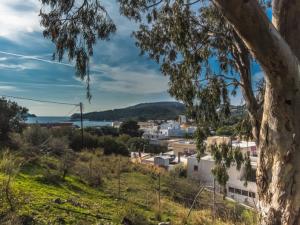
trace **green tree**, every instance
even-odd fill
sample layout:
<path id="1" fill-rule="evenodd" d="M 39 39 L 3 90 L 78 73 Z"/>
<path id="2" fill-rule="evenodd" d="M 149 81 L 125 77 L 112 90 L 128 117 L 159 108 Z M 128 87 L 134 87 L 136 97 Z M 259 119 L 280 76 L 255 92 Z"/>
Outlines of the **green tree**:
<path id="1" fill-rule="evenodd" d="M 9 143 L 9 133 L 12 132 L 21 132 L 24 127 L 24 121 L 28 110 L 25 108 L 20 106 L 15 102 L 13 102 L 4 98 L 1 98 L 0 101 L 0 143 L 5 144 Z"/>
<path id="2" fill-rule="evenodd" d="M 221 126 L 223 127 L 219 127 L 216 131 L 216 135 L 223 136 L 230 136 L 234 135 L 235 129 L 234 131 L 234 127 L 230 126 Z"/>
<path id="3" fill-rule="evenodd" d="M 132 137 L 134 138 L 129 139 L 127 143 L 127 145 L 130 151 L 133 152 L 138 152 L 141 157 L 141 152 L 145 150 L 146 150 L 149 145 L 149 141 L 138 137 Z"/>
<path id="4" fill-rule="evenodd" d="M 126 145 L 125 144 L 121 142 L 116 140 L 113 138 L 109 136 L 105 136 L 101 137 L 99 142 L 99 146 L 102 147 L 105 155 L 116 154 L 127 156 L 129 155 L 129 152 Z"/>
<path id="5" fill-rule="evenodd" d="M 139 128 L 140 128 L 137 122 L 138 121 L 131 120 L 129 120 L 124 122 L 120 125 L 119 132 L 121 134 L 126 134 L 131 136 L 132 137 L 137 137 L 141 136 L 142 133 L 140 132 Z"/>
<path id="6" fill-rule="evenodd" d="M 261 224 L 266 225 L 280 224 L 287 225 L 300 224 L 300 178 L 299 174 L 300 168 L 300 122 L 299 118 L 300 102 L 300 43 L 298 39 L 300 28 L 300 2 L 285 0 L 217 0 L 207 1 L 173 0 L 119 0 L 121 7 L 121 13 L 140 23 L 140 30 L 134 34 L 141 50 L 159 63 L 164 74 L 170 76 L 170 93 L 189 107 L 190 114 L 194 115 L 200 128 L 205 122 L 213 126 L 229 113 L 230 100 L 229 95 L 234 93 L 240 88 L 246 104 L 252 135 L 259 147 L 260 153 L 257 174 L 259 205 L 261 212 Z M 95 40 L 95 32 L 100 31 L 100 38 L 106 38 L 116 29 L 105 10 L 97 0 L 72 1 L 54 0 L 41 0 L 47 6 L 42 14 L 42 24 L 45 28 L 45 36 L 51 38 L 56 45 L 60 61 L 66 49 L 70 59 L 76 58 L 76 68 L 82 78 L 88 75 L 88 63 Z M 252 57 L 259 63 L 264 72 L 264 87 L 257 95 L 252 79 L 251 69 Z M 266 7 L 270 7 L 272 1 L 272 21 L 266 14 Z M 78 41 L 81 37 L 84 41 Z"/>

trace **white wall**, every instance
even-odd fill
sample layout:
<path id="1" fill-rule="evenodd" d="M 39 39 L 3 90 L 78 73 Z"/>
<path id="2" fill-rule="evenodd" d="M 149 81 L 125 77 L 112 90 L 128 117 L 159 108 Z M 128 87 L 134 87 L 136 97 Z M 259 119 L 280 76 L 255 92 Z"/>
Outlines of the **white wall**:
<path id="1" fill-rule="evenodd" d="M 188 157 L 187 162 L 187 173 L 188 177 L 192 179 L 201 180 L 205 185 L 212 186 L 213 184 L 213 180 L 214 178 L 212 173 L 211 172 L 212 167 L 213 169 L 214 163 L 213 161 L 201 160 L 198 162 L 197 158 L 193 156 L 192 157 Z M 198 170 L 195 170 L 195 166 L 199 167 L 198 168 Z"/>
<path id="2" fill-rule="evenodd" d="M 235 166 L 231 166 L 228 170 L 229 179 L 226 186 L 227 192 L 227 196 L 239 202 L 254 206 L 254 204 L 257 200 L 257 187 L 255 182 L 248 182 L 247 187 L 244 186 L 244 182 L 241 178 L 242 174 L 242 170 L 238 171 Z M 203 157 L 198 163 L 198 161 L 195 156 L 190 156 L 192 157 L 188 157 L 187 166 L 187 174 L 189 178 L 199 180 L 206 185 L 211 186 L 213 185 L 213 181 L 214 179 L 213 175 L 211 171 L 214 166 L 214 161 L 208 156 Z M 255 193 L 255 200 L 249 196 L 249 192 Z M 198 167 L 198 170 L 195 170 L 195 166 Z M 247 192 L 248 196 L 243 195 L 242 191 L 245 195 Z M 233 193 L 229 191 L 234 189 Z M 241 192 L 241 194 L 238 193 Z"/>

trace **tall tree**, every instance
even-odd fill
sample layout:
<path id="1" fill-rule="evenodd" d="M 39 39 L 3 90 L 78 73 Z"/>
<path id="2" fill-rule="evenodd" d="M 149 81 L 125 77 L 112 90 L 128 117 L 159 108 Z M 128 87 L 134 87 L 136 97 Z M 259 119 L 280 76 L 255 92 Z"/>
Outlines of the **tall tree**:
<path id="1" fill-rule="evenodd" d="M 120 125 L 119 132 L 121 134 L 126 134 L 132 137 L 138 137 L 142 135 L 141 131 L 139 130 L 140 126 L 138 125 L 137 121 L 131 120 L 127 120 L 129 121 L 125 121 Z"/>
<path id="2" fill-rule="evenodd" d="M 45 38 L 49 39 L 55 44 L 56 48 L 53 58 L 62 61 L 66 51 L 69 60 L 75 60 L 76 76 L 87 82 L 87 98 L 91 98 L 90 88 L 89 84 L 90 78 L 89 60 L 93 53 L 93 47 L 96 43 L 97 38 L 101 40 L 108 40 L 111 34 L 116 31 L 116 27 L 103 5 L 97 0 L 84 0 L 80 1 L 74 0 L 40 0 L 43 6 L 40 12 L 41 20 L 41 24 L 44 28 L 43 34 Z"/>
<path id="3" fill-rule="evenodd" d="M 236 88 L 241 88 L 248 112 L 250 123 L 252 127 L 252 134 L 258 145 L 260 151 L 257 176 L 258 191 L 261 214 L 261 224 L 267 225 L 276 224 L 294 225 L 300 223 L 300 137 L 300 122 L 299 118 L 300 102 L 300 67 L 299 63 L 300 51 L 300 43 L 297 39 L 300 29 L 300 1 L 294 0 L 272 0 L 272 22 L 267 16 L 265 10 L 266 3 L 271 3 L 263 0 L 213 0 L 209 1 L 199 0 L 192 1 L 176 0 L 119 0 L 121 8 L 121 13 L 141 23 L 140 30 L 135 33 L 137 44 L 141 50 L 160 63 L 162 72 L 170 77 L 170 93 L 177 98 L 185 102 L 191 109 L 191 113 L 195 116 L 200 127 L 205 122 L 216 123 L 229 113 L 230 93 L 234 95 Z M 67 50 L 70 58 L 74 58 L 74 49 L 92 50 L 92 46 L 95 42 L 94 36 L 86 35 L 99 29 L 102 37 L 107 37 L 115 28 L 105 11 L 96 0 L 84 0 L 81 6 L 74 7 L 75 0 L 41 0 L 44 4 L 52 6 L 44 8 L 49 12 L 42 12 L 43 24 L 46 29 L 45 35 L 52 38 L 58 50 Z M 251 69 L 252 58 L 257 60 L 264 72 L 264 85 L 260 85 L 259 92 L 255 90 L 251 75 Z M 87 74 L 87 64 L 90 54 L 78 54 L 76 60 L 77 67 L 83 76 Z M 75 41 L 70 42 L 68 36 L 73 40 L 75 28 L 75 37 L 80 34 L 85 42 Z M 107 20 L 94 20 L 95 15 L 101 15 Z M 64 51 L 59 51 L 61 60 Z M 89 16 L 90 6 L 93 10 Z M 219 70 L 214 69 L 217 64 Z M 82 46 L 81 43 L 90 43 Z"/>
<path id="4" fill-rule="evenodd" d="M 300 108 L 298 51 L 297 33 L 299 29 L 297 14 L 300 9 L 300 4 L 292 1 L 273 1 L 273 18 L 271 23 L 264 10 L 265 2 L 235 0 L 193 1 L 131 1 L 121 0 L 121 9 L 124 14 L 139 21 L 145 13 L 149 24 L 142 23 L 139 31 L 135 33 L 138 46 L 161 64 L 163 73 L 170 76 L 171 82 L 170 90 L 173 95 L 194 107 L 201 120 L 216 121 L 221 117 L 213 112 L 223 112 L 224 106 L 228 105 L 228 85 L 240 86 L 246 103 L 253 136 L 259 146 L 260 151 L 257 175 L 259 200 L 262 219 L 261 224 L 300 224 L 300 191 L 299 160 L 300 125 L 297 116 Z M 251 78 L 251 55 L 257 60 L 264 71 L 265 86 L 256 97 Z M 217 59 L 221 74 L 212 71 L 210 60 Z"/>
<path id="5" fill-rule="evenodd" d="M 9 133 L 12 132 L 21 132 L 23 126 L 22 122 L 24 122 L 25 118 L 26 115 L 28 110 L 27 109 L 20 106 L 15 102 L 10 101 L 3 98 L 0 98 L 0 145 L 3 144 L 8 144 L 9 142 Z"/>

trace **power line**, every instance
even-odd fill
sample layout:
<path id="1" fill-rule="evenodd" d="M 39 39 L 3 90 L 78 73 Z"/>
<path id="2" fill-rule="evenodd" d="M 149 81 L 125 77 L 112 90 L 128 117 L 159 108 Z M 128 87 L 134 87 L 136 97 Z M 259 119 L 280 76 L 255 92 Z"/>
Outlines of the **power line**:
<path id="1" fill-rule="evenodd" d="M 77 108 L 78 110 L 77 106 L 78 108 L 78 105 L 74 105 L 76 106 L 71 110 L 68 112 L 67 116 L 69 116 L 75 112 L 76 110 Z"/>
<path id="2" fill-rule="evenodd" d="M 46 103 L 57 104 L 66 105 L 75 106 L 79 106 L 79 104 L 75 104 L 62 102 L 53 101 L 43 100 L 36 99 L 23 97 L 12 96 L 6 95 L 0 95 L 3 97 L 7 98 L 11 98 L 23 100 L 27 100 L 32 101 Z"/>

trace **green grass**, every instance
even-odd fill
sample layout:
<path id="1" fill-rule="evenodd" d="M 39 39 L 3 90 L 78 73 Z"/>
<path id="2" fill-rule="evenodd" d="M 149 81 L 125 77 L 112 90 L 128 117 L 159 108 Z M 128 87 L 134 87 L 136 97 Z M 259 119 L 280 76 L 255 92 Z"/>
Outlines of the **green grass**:
<path id="1" fill-rule="evenodd" d="M 146 217 L 150 224 L 158 224 L 159 220 L 166 221 L 172 221 L 172 224 L 182 225 L 189 209 L 182 205 L 171 200 L 171 198 L 162 193 L 161 200 L 161 214 L 158 213 L 158 196 L 157 192 L 158 182 L 156 178 L 150 175 L 139 172 L 130 172 L 122 173 L 121 178 L 121 195 L 118 199 L 118 181 L 117 176 L 107 177 L 100 188 L 93 188 L 85 184 L 75 176 L 70 176 L 66 177 L 65 181 L 52 184 L 43 182 L 43 168 L 38 166 L 27 167 L 14 178 L 12 184 L 12 189 L 17 200 L 15 202 L 17 215 L 28 215 L 34 218 L 37 224 L 79 224 L 89 225 L 98 224 L 120 224 L 125 214 L 133 210 Z M 204 210 L 193 211 L 189 224 L 211 224 L 211 216 L 209 208 Z M 0 216 L 7 212 L 7 205 L 4 204 L 0 210 Z M 211 201 L 206 192 L 203 196 L 203 201 Z M 4 175 L 0 173 L 0 182 L 6 179 Z M 231 224 L 231 223 L 222 222 L 218 220 L 216 224 Z"/>

